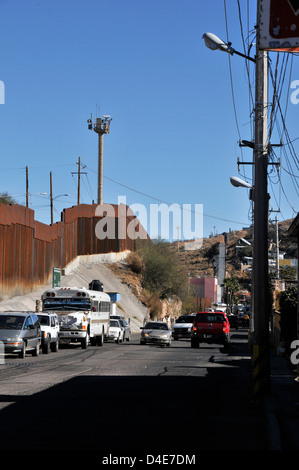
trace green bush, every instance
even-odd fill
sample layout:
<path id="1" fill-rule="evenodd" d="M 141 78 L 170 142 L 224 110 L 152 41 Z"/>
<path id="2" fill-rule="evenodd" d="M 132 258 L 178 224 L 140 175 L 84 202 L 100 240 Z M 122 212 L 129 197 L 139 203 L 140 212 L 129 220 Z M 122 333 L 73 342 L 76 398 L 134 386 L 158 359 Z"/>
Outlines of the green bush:
<path id="1" fill-rule="evenodd" d="M 138 249 L 138 254 L 142 260 L 143 264 L 142 277 L 142 286 L 149 291 L 153 293 L 157 293 L 160 299 L 168 298 L 174 295 L 182 298 L 186 295 L 188 282 L 188 278 L 187 274 L 181 266 L 178 261 L 175 253 L 169 244 L 162 241 L 158 241 L 154 243 L 145 241 Z"/>

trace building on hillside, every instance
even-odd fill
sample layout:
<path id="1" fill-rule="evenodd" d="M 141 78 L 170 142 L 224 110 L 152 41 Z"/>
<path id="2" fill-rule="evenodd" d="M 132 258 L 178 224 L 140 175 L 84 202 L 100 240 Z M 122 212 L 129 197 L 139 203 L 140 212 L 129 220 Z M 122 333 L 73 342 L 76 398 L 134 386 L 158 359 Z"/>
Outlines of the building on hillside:
<path id="1" fill-rule="evenodd" d="M 217 296 L 215 300 L 215 303 L 221 303 L 223 299 L 224 291 L 224 280 L 226 276 L 226 243 L 219 243 L 219 254 L 214 257 L 213 262 L 214 274 L 217 278 L 218 287 L 217 292 Z"/>
<path id="2" fill-rule="evenodd" d="M 193 294 L 196 299 L 196 307 L 199 309 L 204 309 L 212 306 L 213 304 L 218 303 L 219 293 L 219 287 L 217 278 L 211 278 L 206 277 L 202 278 L 191 278 L 190 283 L 191 289 Z"/>

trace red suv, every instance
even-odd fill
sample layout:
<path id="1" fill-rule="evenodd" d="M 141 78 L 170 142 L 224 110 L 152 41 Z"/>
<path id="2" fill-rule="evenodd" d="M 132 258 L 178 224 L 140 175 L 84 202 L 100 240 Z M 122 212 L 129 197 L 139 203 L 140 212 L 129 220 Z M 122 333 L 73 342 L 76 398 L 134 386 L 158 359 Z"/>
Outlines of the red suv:
<path id="1" fill-rule="evenodd" d="M 226 314 L 217 312 L 199 312 L 196 316 L 193 325 L 191 335 L 191 348 L 198 348 L 201 342 L 208 343 L 219 343 L 228 346 L 230 342 L 230 325 Z"/>

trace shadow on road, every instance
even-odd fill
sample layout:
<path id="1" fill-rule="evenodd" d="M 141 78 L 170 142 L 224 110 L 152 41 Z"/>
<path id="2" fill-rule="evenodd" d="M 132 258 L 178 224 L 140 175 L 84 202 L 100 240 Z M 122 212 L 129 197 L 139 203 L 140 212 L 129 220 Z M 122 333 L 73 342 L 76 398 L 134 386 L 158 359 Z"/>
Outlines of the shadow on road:
<path id="1" fill-rule="evenodd" d="M 68 450 L 98 450 L 102 453 L 107 451 L 156 451 L 182 453 L 213 449 L 240 450 L 267 449 L 266 429 L 263 416 L 250 403 L 251 385 L 247 374 L 241 373 L 241 363 L 234 368 L 226 368 L 213 364 L 206 377 L 183 376 L 82 376 L 71 379 L 37 394 L 25 397 L 0 396 L 2 401 L 18 401 L 0 411 L 0 450 Z"/>

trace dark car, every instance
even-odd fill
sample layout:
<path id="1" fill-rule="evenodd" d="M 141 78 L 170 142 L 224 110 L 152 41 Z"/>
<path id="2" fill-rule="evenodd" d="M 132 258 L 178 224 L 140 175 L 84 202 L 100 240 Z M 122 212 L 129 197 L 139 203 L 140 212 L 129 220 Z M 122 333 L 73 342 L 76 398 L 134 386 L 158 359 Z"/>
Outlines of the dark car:
<path id="1" fill-rule="evenodd" d="M 0 341 L 4 344 L 4 353 L 17 353 L 20 358 L 24 358 L 27 351 L 30 351 L 35 356 L 38 356 L 41 342 L 41 327 L 37 315 L 33 312 L 21 312 L 0 312 Z"/>
<path id="2" fill-rule="evenodd" d="M 192 329 L 191 340 L 191 348 L 198 348 L 201 343 L 212 343 L 223 344 L 224 346 L 228 346 L 230 342 L 230 324 L 226 314 L 222 312 L 200 312 L 196 315 Z"/>

